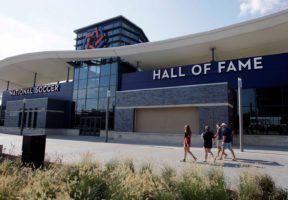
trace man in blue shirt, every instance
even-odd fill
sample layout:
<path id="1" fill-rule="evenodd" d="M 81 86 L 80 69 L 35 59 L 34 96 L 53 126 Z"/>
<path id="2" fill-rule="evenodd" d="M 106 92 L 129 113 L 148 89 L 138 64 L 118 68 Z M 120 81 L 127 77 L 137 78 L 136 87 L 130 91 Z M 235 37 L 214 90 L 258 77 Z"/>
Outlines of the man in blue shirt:
<path id="1" fill-rule="evenodd" d="M 232 130 L 226 126 L 228 125 L 224 123 L 221 124 L 221 129 L 223 137 L 222 142 L 222 151 L 221 155 L 220 160 L 222 159 L 223 155 L 225 155 L 225 149 L 229 149 L 232 154 L 233 158 L 232 160 L 235 161 L 237 160 L 234 152 L 232 148 Z"/>
<path id="2" fill-rule="evenodd" d="M 215 137 L 216 145 L 218 149 L 217 157 L 220 157 L 220 155 L 222 151 L 222 143 L 223 137 L 222 130 L 219 122 L 218 124 L 217 122 L 216 127 L 216 132 Z M 226 159 L 227 155 L 224 151 L 224 155 Z"/>

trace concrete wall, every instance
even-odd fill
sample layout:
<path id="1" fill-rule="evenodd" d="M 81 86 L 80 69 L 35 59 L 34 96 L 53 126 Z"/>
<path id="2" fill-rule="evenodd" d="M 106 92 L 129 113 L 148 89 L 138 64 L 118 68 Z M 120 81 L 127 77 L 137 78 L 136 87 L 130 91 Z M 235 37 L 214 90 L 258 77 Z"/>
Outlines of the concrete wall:
<path id="1" fill-rule="evenodd" d="M 251 146 L 266 146 L 283 147 L 287 147 L 288 141 L 288 136 L 286 135 L 244 135 L 243 137 L 243 141 L 244 149 L 246 145 Z M 233 141 L 235 145 L 239 145 L 239 137 L 240 136 L 236 135 L 233 137 Z"/>
<path id="2" fill-rule="evenodd" d="M 216 84 L 209 84 L 185 86 L 139 90 L 123 91 L 117 91 L 115 118 L 115 131 L 126 132 L 124 131 L 130 132 L 135 131 L 134 127 L 135 113 L 133 109 L 142 108 L 185 107 L 197 107 L 200 109 L 199 114 L 199 125 L 200 129 L 206 124 L 214 126 L 216 122 L 223 122 L 230 123 L 228 111 L 229 105 L 233 103 L 230 99 L 230 90 L 227 83 L 220 83 Z"/>
<path id="3" fill-rule="evenodd" d="M 119 130 L 127 132 L 133 132 L 134 128 L 134 111 L 133 107 L 132 109 L 126 108 L 128 109 L 116 109 L 115 112 L 115 117 L 114 128 L 115 130 Z"/>
<path id="4" fill-rule="evenodd" d="M 183 146 L 183 134 L 166 134 L 164 135 L 160 133 L 145 133 L 127 132 L 123 132 L 109 131 L 108 135 L 110 140 L 114 140 L 116 142 L 123 142 L 137 144 L 157 145 L 172 146 Z M 244 135 L 244 149 L 245 151 L 245 146 L 250 148 L 259 146 L 272 147 L 287 147 L 288 140 L 288 136 L 274 135 Z M 191 145 L 193 152 L 193 147 L 203 147 L 203 140 L 200 135 L 196 134 L 192 134 Z M 234 135 L 233 139 L 234 143 L 234 148 L 239 148 L 239 140 L 238 135 Z M 100 134 L 103 137 L 105 137 L 105 131 L 101 131 Z"/>
<path id="5" fill-rule="evenodd" d="M 215 127 L 216 123 L 220 123 L 224 122 L 229 124 L 230 123 L 229 114 L 229 109 L 232 113 L 232 109 L 231 111 L 228 106 L 214 106 L 210 107 L 199 107 L 199 122 L 200 132 L 204 131 L 204 126 L 206 125 L 210 126 L 213 131 L 215 132 Z"/>

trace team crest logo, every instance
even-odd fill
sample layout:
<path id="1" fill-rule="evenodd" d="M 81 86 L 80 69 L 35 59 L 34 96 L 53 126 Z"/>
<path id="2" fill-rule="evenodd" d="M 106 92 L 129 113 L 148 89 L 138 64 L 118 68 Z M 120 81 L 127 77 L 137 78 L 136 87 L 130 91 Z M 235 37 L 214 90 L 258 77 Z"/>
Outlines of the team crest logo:
<path id="1" fill-rule="evenodd" d="M 105 34 L 102 29 L 102 27 L 96 27 L 94 31 L 88 32 L 86 33 L 84 45 L 85 49 L 90 49 L 99 48 L 103 47 L 103 45 L 105 41 Z"/>

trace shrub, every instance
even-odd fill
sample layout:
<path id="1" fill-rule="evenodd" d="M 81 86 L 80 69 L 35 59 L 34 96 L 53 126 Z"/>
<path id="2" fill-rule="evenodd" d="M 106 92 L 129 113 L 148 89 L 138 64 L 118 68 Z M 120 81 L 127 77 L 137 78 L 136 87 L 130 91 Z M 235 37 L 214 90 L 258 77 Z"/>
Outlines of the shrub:
<path id="1" fill-rule="evenodd" d="M 228 196 L 225 183 L 223 171 L 218 169 L 211 169 L 213 170 L 209 171 L 208 176 L 209 181 L 208 182 L 206 194 L 207 195 L 207 199 L 217 199 L 222 200 L 229 199 Z"/>
<path id="2" fill-rule="evenodd" d="M 98 163 L 92 162 L 92 160 L 88 158 L 89 156 L 84 159 L 82 159 L 82 162 L 77 166 L 72 166 L 68 167 L 66 172 L 67 180 L 67 185 L 69 193 L 69 196 L 74 199 L 80 200 L 85 199 L 85 200 L 96 199 L 94 200 L 101 199 L 106 199 L 107 195 L 108 187 L 105 180 L 103 176 L 103 174 Z"/>
<path id="3" fill-rule="evenodd" d="M 66 186 L 63 181 L 65 179 L 63 171 L 63 167 L 58 166 L 54 166 L 52 165 L 51 167 L 32 171 L 33 170 L 26 170 L 26 179 L 27 183 L 24 188 L 20 191 L 20 194 L 23 199 L 61 199 L 68 199 L 67 187 Z"/>
<path id="4" fill-rule="evenodd" d="M 261 189 L 257 183 L 256 184 L 255 176 L 246 172 L 245 172 L 240 175 L 240 182 L 238 188 L 238 194 L 239 200 L 252 200 L 250 199 L 257 200 L 261 200 Z"/>
<path id="5" fill-rule="evenodd" d="M 276 188 L 274 192 L 273 197 L 270 199 L 277 200 L 288 200 L 288 192 L 287 188 L 286 190 L 280 188 Z"/>
<path id="6" fill-rule="evenodd" d="M 19 188 L 16 187 L 19 187 L 19 177 L 15 176 L 0 176 L 0 200 L 13 199 L 17 199 L 18 193 Z"/>
<path id="7" fill-rule="evenodd" d="M 132 159 L 118 160 L 114 159 L 103 166 L 96 162 L 93 162 L 91 154 L 85 154 L 81 162 L 77 165 L 71 165 L 53 164 L 37 170 L 33 170 L 29 168 L 22 167 L 18 159 L 15 161 L 0 159 L 0 200 L 5 199 L 59 199 L 63 200 L 70 199 L 85 200 L 96 199 L 104 199 L 121 200 L 126 199 L 169 200 L 175 199 L 184 200 L 188 199 L 215 200 L 235 199 L 244 200 L 255 200 L 259 199 L 270 200 L 288 200 L 288 191 L 275 186 L 273 179 L 269 175 L 253 174 L 248 172 L 241 174 L 237 191 L 228 189 L 225 183 L 223 171 L 220 167 L 207 170 L 194 164 L 185 170 L 179 176 L 173 168 L 166 166 L 162 169 L 161 175 L 154 174 L 151 163 L 144 164 L 136 170 Z"/>
<path id="8" fill-rule="evenodd" d="M 246 172 L 240 176 L 240 182 L 238 192 L 238 196 L 240 200 L 249 200 L 253 199 L 258 200 L 256 199 L 263 200 L 283 200 L 288 199 L 288 194 L 287 190 L 281 189 L 276 187 L 272 177 L 266 174 L 253 174 Z"/>

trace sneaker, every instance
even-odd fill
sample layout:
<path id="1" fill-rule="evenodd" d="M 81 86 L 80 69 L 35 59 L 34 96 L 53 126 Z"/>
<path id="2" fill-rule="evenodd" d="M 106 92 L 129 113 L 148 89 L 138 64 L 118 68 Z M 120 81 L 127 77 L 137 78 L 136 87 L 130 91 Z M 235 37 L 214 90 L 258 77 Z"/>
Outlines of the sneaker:
<path id="1" fill-rule="evenodd" d="M 197 161 L 197 157 L 193 157 L 195 162 Z"/>
<path id="2" fill-rule="evenodd" d="M 184 160 L 180 160 L 180 162 L 186 162 L 186 159 L 182 159 Z"/>
<path id="3" fill-rule="evenodd" d="M 203 163 L 207 163 L 206 159 L 205 161 L 204 159 Z"/>
<path id="4" fill-rule="evenodd" d="M 233 158 L 232 161 L 237 161 L 237 159 L 235 158 Z"/>
<path id="5" fill-rule="evenodd" d="M 225 154 L 225 157 L 224 158 L 226 159 L 228 155 L 229 154 Z"/>

